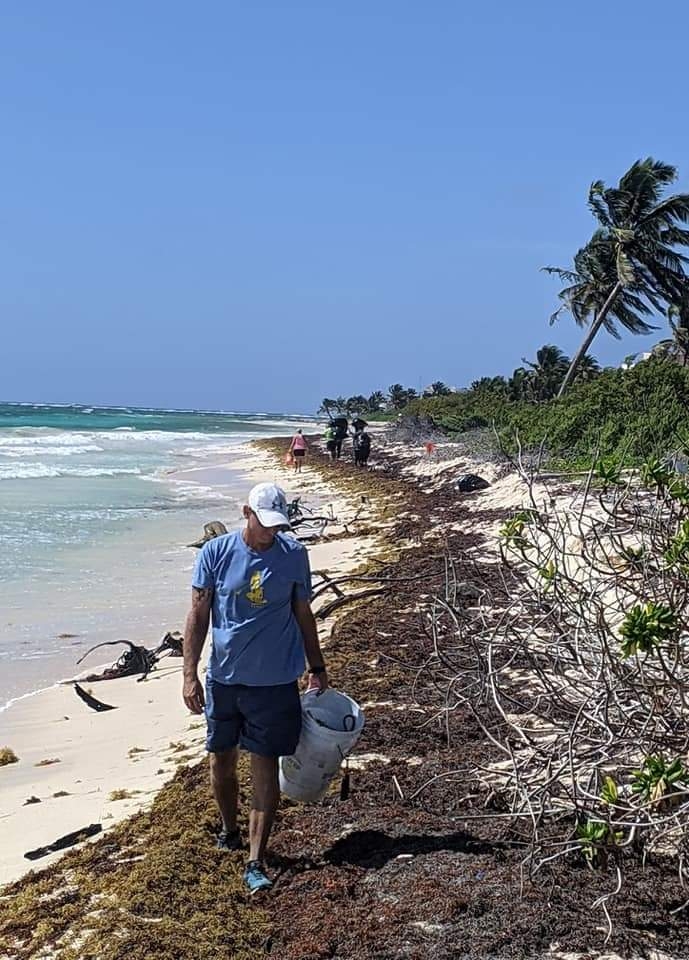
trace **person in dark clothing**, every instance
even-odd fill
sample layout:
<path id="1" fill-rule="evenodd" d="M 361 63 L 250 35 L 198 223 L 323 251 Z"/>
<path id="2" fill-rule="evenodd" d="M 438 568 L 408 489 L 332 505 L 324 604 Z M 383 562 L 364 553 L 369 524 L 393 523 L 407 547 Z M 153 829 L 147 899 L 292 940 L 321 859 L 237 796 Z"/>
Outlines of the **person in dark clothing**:
<path id="1" fill-rule="evenodd" d="M 340 419 L 338 418 L 333 425 L 335 449 L 335 458 L 339 460 L 341 456 L 343 442 L 347 435 L 347 422 L 345 418 Z"/>
<path id="2" fill-rule="evenodd" d="M 355 466 L 366 466 L 371 448 L 371 442 L 370 435 L 363 429 L 356 433 L 353 439 L 354 457 Z"/>

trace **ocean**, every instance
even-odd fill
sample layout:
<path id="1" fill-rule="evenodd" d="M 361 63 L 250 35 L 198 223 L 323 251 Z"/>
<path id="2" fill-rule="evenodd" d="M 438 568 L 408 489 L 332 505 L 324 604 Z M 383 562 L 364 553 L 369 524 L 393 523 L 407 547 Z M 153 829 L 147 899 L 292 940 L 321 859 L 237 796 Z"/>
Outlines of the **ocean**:
<path id="1" fill-rule="evenodd" d="M 237 525 L 248 482 L 234 463 L 243 442 L 261 436 L 288 435 L 308 418 L 296 416 L 63 405 L 5 404 L 0 404 L 0 702 L 0 707 L 73 673 L 78 656 L 96 642 L 125 639 L 154 646 L 167 630 L 181 629 L 189 593 L 189 577 L 196 551 L 186 546 L 200 537 L 204 522 L 220 519 L 229 527 Z M 117 646 L 96 653 L 86 666 L 113 659 L 125 648 Z"/>

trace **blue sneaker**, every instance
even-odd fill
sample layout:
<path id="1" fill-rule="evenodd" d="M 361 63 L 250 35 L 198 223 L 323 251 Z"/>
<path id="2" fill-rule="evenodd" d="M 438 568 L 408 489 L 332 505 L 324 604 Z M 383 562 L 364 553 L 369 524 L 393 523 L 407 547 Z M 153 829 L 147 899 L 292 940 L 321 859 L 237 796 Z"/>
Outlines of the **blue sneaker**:
<path id="1" fill-rule="evenodd" d="M 273 884 L 263 871 L 262 865 L 260 861 L 254 860 L 247 863 L 243 876 L 244 881 L 251 895 L 271 888 Z"/>

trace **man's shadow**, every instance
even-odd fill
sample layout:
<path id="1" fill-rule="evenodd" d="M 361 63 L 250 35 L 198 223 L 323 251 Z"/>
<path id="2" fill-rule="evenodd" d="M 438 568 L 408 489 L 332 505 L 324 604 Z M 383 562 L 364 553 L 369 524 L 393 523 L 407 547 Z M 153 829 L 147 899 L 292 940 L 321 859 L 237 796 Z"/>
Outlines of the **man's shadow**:
<path id="1" fill-rule="evenodd" d="M 365 830 L 353 832 L 335 842 L 324 854 L 325 861 L 334 865 L 356 865 L 371 869 L 379 869 L 392 859 L 405 854 L 417 855 L 443 851 L 464 853 L 469 855 L 488 854 L 494 851 L 495 845 L 477 839 L 464 831 L 438 835 L 418 834 L 405 834 L 398 836 L 391 836 L 379 830 Z"/>
<path id="2" fill-rule="evenodd" d="M 467 855 L 492 854 L 497 848 L 508 847 L 509 843 L 496 842 L 491 843 L 478 839 L 463 831 L 438 835 L 426 834 L 405 834 L 398 836 L 391 836 L 379 830 L 363 830 L 350 833 L 339 839 L 323 852 L 318 862 L 286 856 L 278 856 L 273 858 L 281 873 L 288 872 L 299 873 L 306 869 L 318 869 L 328 863 L 335 866 L 354 865 L 369 869 L 380 869 L 388 862 L 403 854 L 417 855 L 443 851 L 463 853 Z"/>

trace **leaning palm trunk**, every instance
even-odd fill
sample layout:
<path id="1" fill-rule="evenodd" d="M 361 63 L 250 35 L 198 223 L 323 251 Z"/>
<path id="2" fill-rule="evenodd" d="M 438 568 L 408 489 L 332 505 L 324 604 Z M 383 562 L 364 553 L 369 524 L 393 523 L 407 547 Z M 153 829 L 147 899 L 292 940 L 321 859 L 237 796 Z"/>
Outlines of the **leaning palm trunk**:
<path id="1" fill-rule="evenodd" d="M 573 358 L 557 394 L 558 399 L 562 396 L 574 377 L 580 364 L 604 322 L 608 313 L 619 295 L 623 287 L 622 281 L 618 281 L 613 288 L 600 310 L 594 317 L 590 328 L 579 349 Z"/>

